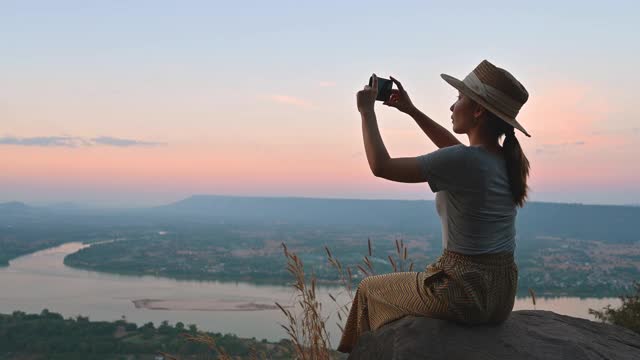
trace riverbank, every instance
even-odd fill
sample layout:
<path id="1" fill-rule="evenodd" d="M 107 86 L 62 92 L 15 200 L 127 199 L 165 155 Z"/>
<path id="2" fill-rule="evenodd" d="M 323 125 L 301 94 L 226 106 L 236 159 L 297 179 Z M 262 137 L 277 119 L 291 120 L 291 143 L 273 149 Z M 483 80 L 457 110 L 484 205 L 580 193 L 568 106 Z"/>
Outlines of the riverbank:
<path id="1" fill-rule="evenodd" d="M 43 309 L 38 315 L 15 311 L 10 314 L 0 314 L 0 334 L 11 334 L 0 340 L 0 358 L 23 359 L 83 359 L 90 358 L 99 359 L 132 358 L 151 359 L 160 352 L 178 356 L 183 359 L 197 359 L 210 356 L 217 353 L 208 344 L 190 341 L 189 336 L 207 336 L 219 348 L 223 348 L 226 353 L 236 359 L 254 359 L 254 354 L 264 354 L 265 358 L 274 359 L 290 359 L 293 355 L 293 347 L 289 341 L 285 340 L 274 342 L 200 331 L 195 325 L 190 325 L 179 322 L 172 324 L 164 322 L 156 326 L 148 323 L 141 326 L 123 319 L 112 321 L 92 321 L 85 317 L 65 318 L 60 314 Z"/>

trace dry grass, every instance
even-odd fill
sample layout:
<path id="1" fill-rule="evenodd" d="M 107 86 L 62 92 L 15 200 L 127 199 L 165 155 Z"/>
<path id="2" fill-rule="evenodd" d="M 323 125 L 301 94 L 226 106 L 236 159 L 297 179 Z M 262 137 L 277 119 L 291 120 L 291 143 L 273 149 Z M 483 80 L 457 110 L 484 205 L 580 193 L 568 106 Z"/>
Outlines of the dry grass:
<path id="1" fill-rule="evenodd" d="M 288 324 L 282 325 L 295 347 L 296 359 L 305 360 L 325 360 L 332 359 L 333 352 L 326 324 L 329 316 L 322 316 L 322 304 L 318 301 L 316 289 L 317 278 L 312 274 L 306 279 L 303 263 L 296 254 L 288 250 L 283 242 L 283 248 L 287 261 L 287 269 L 292 275 L 294 279 L 292 285 L 296 292 L 298 311 L 289 310 L 277 303 L 276 304 L 286 316 Z M 364 277 L 376 275 L 376 270 L 371 260 L 373 256 L 373 247 L 370 239 L 368 239 L 368 253 L 362 258 L 362 263 L 351 266 L 345 266 L 334 256 L 329 248 L 325 246 L 327 256 L 329 264 L 337 271 L 340 283 L 344 289 L 336 294 L 328 293 L 329 297 L 337 306 L 338 328 L 344 332 L 343 324 L 347 317 L 353 297 L 354 281 L 354 271 L 359 271 Z M 401 238 L 395 241 L 396 254 L 386 256 L 394 272 L 413 271 L 414 263 L 408 259 L 408 249 Z M 340 303 L 338 299 L 344 294 L 349 300 L 345 303 Z"/>
<path id="2" fill-rule="evenodd" d="M 532 299 L 533 307 L 534 305 L 534 311 L 536 308 L 536 296 L 534 290 L 530 288 L 528 288 L 528 291 Z"/>
<path id="3" fill-rule="evenodd" d="M 292 275 L 294 279 L 292 285 L 296 292 L 297 307 L 299 306 L 300 313 L 288 309 L 277 303 L 276 304 L 286 316 L 288 321 L 287 325 L 281 324 L 290 338 L 294 346 L 296 359 L 305 360 L 310 360 L 331 359 L 331 348 L 329 335 L 326 329 L 326 319 L 322 315 L 322 304 L 318 301 L 316 289 L 317 279 L 312 273 L 307 282 L 302 261 L 295 253 L 289 252 L 284 242 L 283 247 L 284 253 L 287 259 L 287 269 Z"/>
<path id="4" fill-rule="evenodd" d="M 235 360 L 224 349 L 224 348 L 216 344 L 215 340 L 209 335 L 203 333 L 191 334 L 185 333 L 180 335 L 182 337 L 187 341 L 206 345 L 211 352 L 215 353 L 215 357 L 212 355 L 205 355 L 204 359 L 233 360 Z M 255 347 L 251 347 L 250 352 L 250 360 L 267 360 L 265 353 L 259 353 Z M 170 354 L 159 352 L 158 354 L 163 356 L 167 360 L 180 360 L 180 358 Z"/>

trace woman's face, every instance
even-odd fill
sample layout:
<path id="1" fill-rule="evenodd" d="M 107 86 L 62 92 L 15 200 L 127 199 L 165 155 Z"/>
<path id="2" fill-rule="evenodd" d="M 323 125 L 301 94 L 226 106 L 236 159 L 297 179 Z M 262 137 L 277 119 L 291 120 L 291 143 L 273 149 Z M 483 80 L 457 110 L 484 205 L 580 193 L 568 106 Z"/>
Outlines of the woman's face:
<path id="1" fill-rule="evenodd" d="M 469 130 L 477 125 L 477 121 L 474 115 L 477 105 L 469 97 L 459 92 L 456 100 L 450 108 L 452 115 L 453 131 L 458 134 L 463 134 L 468 133 Z"/>

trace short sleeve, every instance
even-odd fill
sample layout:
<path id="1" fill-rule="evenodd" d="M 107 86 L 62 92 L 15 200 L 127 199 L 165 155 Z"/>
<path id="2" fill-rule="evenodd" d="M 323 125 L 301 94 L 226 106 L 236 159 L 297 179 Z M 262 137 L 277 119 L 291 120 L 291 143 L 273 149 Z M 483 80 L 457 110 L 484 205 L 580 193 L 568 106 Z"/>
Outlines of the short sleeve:
<path id="1" fill-rule="evenodd" d="M 448 147 L 442 148 L 431 153 L 424 155 L 418 157 L 424 169 L 427 181 L 430 187 L 433 192 L 446 191 L 476 191 L 482 188 L 482 176 L 472 153 L 466 146 L 461 144 Z"/>

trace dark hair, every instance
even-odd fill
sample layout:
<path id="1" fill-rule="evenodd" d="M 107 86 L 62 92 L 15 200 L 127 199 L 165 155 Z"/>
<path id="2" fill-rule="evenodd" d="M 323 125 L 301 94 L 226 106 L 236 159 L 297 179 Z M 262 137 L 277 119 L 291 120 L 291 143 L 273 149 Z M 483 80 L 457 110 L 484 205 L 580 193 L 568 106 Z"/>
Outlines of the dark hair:
<path id="1" fill-rule="evenodd" d="M 493 113 L 487 111 L 487 117 L 489 126 L 495 131 L 495 134 L 498 139 L 504 135 L 503 149 L 511 191 L 514 201 L 518 206 L 522 207 L 526 201 L 528 190 L 527 179 L 529 174 L 530 164 L 521 147 L 515 135 L 514 127 L 503 120 Z"/>

